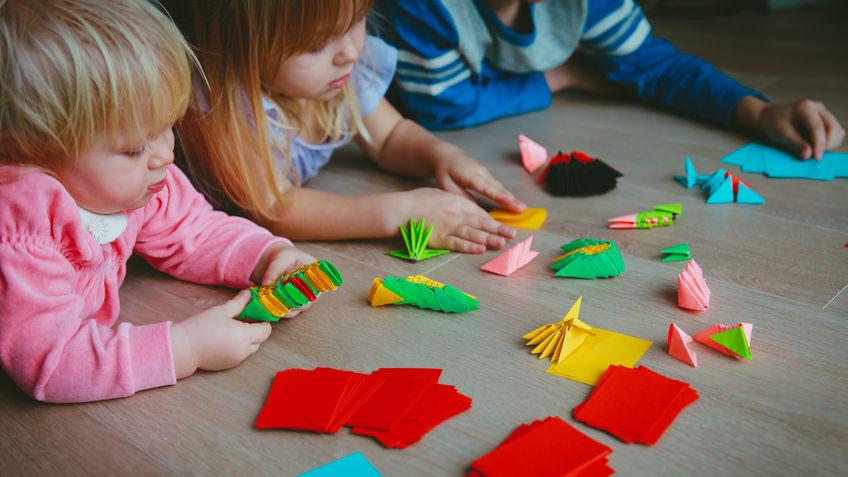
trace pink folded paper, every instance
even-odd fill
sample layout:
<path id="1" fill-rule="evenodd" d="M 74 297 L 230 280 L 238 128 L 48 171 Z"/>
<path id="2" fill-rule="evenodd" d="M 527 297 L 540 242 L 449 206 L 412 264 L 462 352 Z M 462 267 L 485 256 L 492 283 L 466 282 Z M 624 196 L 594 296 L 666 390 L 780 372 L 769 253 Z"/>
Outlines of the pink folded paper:
<path id="1" fill-rule="evenodd" d="M 545 148 L 523 134 L 519 134 L 518 138 L 520 151 L 524 168 L 531 174 L 533 173 L 545 164 L 548 160 L 548 154 Z"/>
<path id="2" fill-rule="evenodd" d="M 694 339 L 684 332 L 678 327 L 672 323 L 669 328 L 668 337 L 668 353 L 673 357 L 693 367 L 697 367 L 697 358 L 694 350 L 690 349 L 689 345 Z"/>
<path id="3" fill-rule="evenodd" d="M 508 276 L 518 269 L 524 266 L 538 256 L 539 252 L 530 250 L 533 238 L 532 236 L 517 244 L 485 264 L 480 269 L 498 275 Z"/>
<path id="4" fill-rule="evenodd" d="M 688 261 L 686 266 L 678 276 L 678 305 L 679 307 L 696 311 L 706 311 L 709 305 L 711 293 L 704 279 L 702 270 L 693 259 Z"/>

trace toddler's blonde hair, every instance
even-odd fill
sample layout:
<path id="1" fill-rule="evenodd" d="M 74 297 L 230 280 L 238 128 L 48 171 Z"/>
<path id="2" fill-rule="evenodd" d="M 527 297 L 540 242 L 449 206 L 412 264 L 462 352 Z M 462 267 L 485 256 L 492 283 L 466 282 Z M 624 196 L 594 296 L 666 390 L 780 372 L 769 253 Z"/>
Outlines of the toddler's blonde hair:
<path id="1" fill-rule="evenodd" d="M 24 163 L 55 171 L 61 158 L 73 158 L 90 148 L 101 135 L 132 135 L 140 141 L 171 126 L 185 112 L 191 92 L 190 48 L 172 21 L 146 0 L 0 0 L 0 149 L 0 160 L 4 163 Z"/>
<path id="2" fill-rule="evenodd" d="M 276 142 L 268 135 L 269 120 L 262 105 L 263 97 L 271 99 L 282 121 L 278 126 L 296 133 L 303 117 L 315 118 L 326 141 L 334 141 L 360 133 L 367 138 L 356 96 L 349 83 L 337 97 L 329 101 L 310 101 L 301 109 L 295 99 L 272 94 L 268 85 L 274 79 L 282 60 L 322 47 L 332 39 L 345 33 L 359 20 L 366 16 L 374 0 L 196 0 L 191 3 L 190 19 L 182 26 L 186 29 L 208 79 L 208 88 L 198 94 L 178 128 L 186 163 L 196 183 L 216 205 L 223 207 L 234 206 L 253 218 L 264 222 L 276 220 L 280 215 L 284 189 L 290 182 L 300 185 L 292 167 L 288 141 Z M 274 151 L 284 158 L 284 164 L 275 164 Z M 181 1 L 173 7 L 185 8 Z"/>

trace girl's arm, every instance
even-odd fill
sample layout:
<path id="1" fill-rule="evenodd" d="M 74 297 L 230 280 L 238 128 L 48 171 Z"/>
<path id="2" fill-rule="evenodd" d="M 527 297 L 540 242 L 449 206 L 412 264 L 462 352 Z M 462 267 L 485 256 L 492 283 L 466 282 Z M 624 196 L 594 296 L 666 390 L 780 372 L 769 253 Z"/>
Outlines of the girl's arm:
<path id="1" fill-rule="evenodd" d="M 264 270 L 257 271 L 257 265 L 265 259 L 274 243 L 294 248 L 290 241 L 273 235 L 251 221 L 214 210 L 201 194 L 195 190 L 183 173 L 173 164 L 167 170 L 166 187 L 152 198 L 144 210 L 144 221 L 139 231 L 134 250 L 155 268 L 178 278 L 195 283 L 225 285 L 234 288 L 244 288 L 255 283 Z"/>
<path id="2" fill-rule="evenodd" d="M 359 145 L 380 167 L 391 172 L 418 177 L 426 177 L 435 176 L 438 185 L 444 190 L 474 200 L 466 191 L 472 190 L 490 199 L 503 208 L 520 213 L 526 206 L 518 200 L 478 162 L 468 156 L 458 147 L 441 140 L 411 120 L 404 119 L 388 101 L 383 99 L 379 104 L 364 120 L 367 129 L 371 137 L 370 143 L 359 137 Z"/>

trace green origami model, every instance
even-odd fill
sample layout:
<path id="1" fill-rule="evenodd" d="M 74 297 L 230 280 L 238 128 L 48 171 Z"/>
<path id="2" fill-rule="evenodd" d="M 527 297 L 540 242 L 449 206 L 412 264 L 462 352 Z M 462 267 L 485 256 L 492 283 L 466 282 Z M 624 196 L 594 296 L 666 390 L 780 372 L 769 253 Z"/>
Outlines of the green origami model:
<path id="1" fill-rule="evenodd" d="M 660 260 L 663 262 L 683 261 L 691 259 L 691 251 L 688 243 L 681 243 L 667 248 L 660 251 L 661 254 L 668 254 Z"/>
<path id="2" fill-rule="evenodd" d="M 391 256 L 415 262 L 422 261 L 451 252 L 448 250 L 441 250 L 427 249 L 427 245 L 432 231 L 433 225 L 425 227 L 425 223 L 423 219 L 419 219 L 416 223 L 415 219 L 410 219 L 409 228 L 403 226 L 399 227 L 406 247 L 406 252 L 400 251 L 391 251 L 386 253 Z"/>
<path id="3" fill-rule="evenodd" d="M 598 240 L 589 238 L 581 238 L 568 243 L 561 247 L 564 254 L 554 260 L 550 266 L 551 269 L 556 270 L 555 276 L 564 277 L 590 279 L 614 277 L 624 272 L 625 268 L 623 259 L 614 242 Z"/>
<path id="4" fill-rule="evenodd" d="M 454 287 L 434 281 L 419 275 L 404 278 L 389 276 L 383 279 L 375 278 L 369 298 L 372 306 L 382 306 L 387 304 L 400 305 L 411 305 L 419 308 L 452 313 L 460 313 L 478 309 L 480 304 L 477 298 L 461 291 Z"/>
<path id="5" fill-rule="evenodd" d="M 747 338 L 742 327 L 737 327 L 711 335 L 710 334 L 710 339 L 723 346 L 742 358 L 747 360 L 751 360 L 752 356 Z"/>

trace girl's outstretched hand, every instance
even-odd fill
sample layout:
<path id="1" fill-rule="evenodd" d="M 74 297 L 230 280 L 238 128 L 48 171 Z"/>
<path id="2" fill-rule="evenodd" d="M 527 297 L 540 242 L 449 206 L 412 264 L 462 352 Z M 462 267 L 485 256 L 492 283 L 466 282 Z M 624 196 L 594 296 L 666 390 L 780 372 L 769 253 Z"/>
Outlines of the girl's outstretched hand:
<path id="1" fill-rule="evenodd" d="M 821 159 L 825 151 L 835 149 L 841 145 L 845 137 L 845 130 L 834 115 L 819 101 L 805 100 L 789 103 L 770 104 L 749 95 L 738 103 L 734 117 L 736 123 L 745 128 L 763 133 L 770 139 L 786 147 L 801 159 Z"/>
<path id="2" fill-rule="evenodd" d="M 427 223 L 433 225 L 433 231 L 429 243 L 429 248 L 445 248 L 464 253 L 483 253 L 488 249 L 499 249 L 516 234 L 515 230 L 495 220 L 471 199 L 433 188 L 420 188 L 404 193 L 404 197 L 395 204 L 399 224 L 410 218 L 424 218 Z"/>
<path id="3" fill-rule="evenodd" d="M 258 350 L 260 345 L 268 338 L 271 332 L 270 323 L 246 323 L 232 319 L 243 310 L 249 300 L 250 294 L 246 291 L 242 291 L 233 298 L 220 305 L 214 306 L 183 321 L 172 325 L 170 331 L 172 352 L 176 377 L 179 379 L 191 375 L 198 369 L 214 371 L 235 367 Z"/>
<path id="4" fill-rule="evenodd" d="M 494 202 L 500 207 L 516 213 L 522 212 L 526 208 L 525 204 L 521 202 L 498 181 L 492 175 L 482 164 L 466 155 L 457 148 L 453 154 L 443 156 L 435 163 L 435 178 L 440 188 L 446 191 L 463 196 L 473 201 L 473 197 L 466 191 L 472 190 L 486 197 Z"/>

